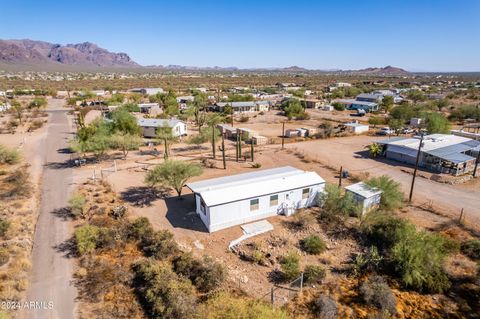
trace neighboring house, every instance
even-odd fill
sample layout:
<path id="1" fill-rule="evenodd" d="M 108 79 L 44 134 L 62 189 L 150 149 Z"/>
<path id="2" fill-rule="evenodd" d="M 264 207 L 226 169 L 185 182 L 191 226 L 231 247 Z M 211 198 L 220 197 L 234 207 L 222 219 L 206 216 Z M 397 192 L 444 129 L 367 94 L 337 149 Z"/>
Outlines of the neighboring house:
<path id="1" fill-rule="evenodd" d="M 456 176 L 473 172 L 477 155 L 480 150 L 480 142 L 472 139 L 454 135 L 436 134 L 424 136 L 419 158 L 419 166 L 440 173 L 452 174 Z M 375 142 L 383 146 L 382 154 L 386 158 L 410 164 L 415 165 L 417 155 L 420 141 L 420 137 L 416 136 L 410 138 L 396 137 Z"/>
<path id="2" fill-rule="evenodd" d="M 159 93 L 164 93 L 164 90 L 161 88 L 132 88 L 134 89 L 130 89 L 129 92 L 138 93 L 146 95 L 155 95 Z"/>
<path id="3" fill-rule="evenodd" d="M 421 126 L 423 122 L 422 118 L 411 118 L 409 124 L 411 127 L 415 127 L 417 128 Z"/>
<path id="4" fill-rule="evenodd" d="M 178 137 L 187 135 L 187 127 L 186 123 L 177 119 L 138 119 L 137 122 L 139 126 L 143 129 L 143 136 L 145 137 L 152 138 L 157 136 L 157 129 L 163 127 L 172 127 L 172 136 Z"/>
<path id="5" fill-rule="evenodd" d="M 214 109 L 219 112 L 223 112 L 226 105 L 228 105 L 232 107 L 234 113 L 240 113 L 259 112 L 263 111 L 264 112 L 268 111 L 270 107 L 270 101 L 259 100 L 261 101 L 256 101 L 234 102 L 218 102 L 214 105 Z"/>
<path id="6" fill-rule="evenodd" d="M 277 215 L 292 215 L 298 209 L 316 205 L 316 197 L 324 191 L 325 181 L 316 172 L 308 172 L 287 166 L 278 168 L 270 169 L 200 181 L 186 184 L 194 194 L 196 206 L 196 212 L 210 232 Z"/>
<path id="7" fill-rule="evenodd" d="M 355 100 L 358 101 L 363 102 L 367 102 L 380 103 L 383 99 L 383 95 L 381 94 L 365 93 L 364 93 L 357 95 L 357 96 Z"/>
<path id="8" fill-rule="evenodd" d="M 345 105 L 346 109 L 351 110 L 363 110 L 367 112 L 374 112 L 379 110 L 379 106 L 378 103 L 361 101 L 350 99 L 342 99 L 334 101 Z"/>
<path id="9" fill-rule="evenodd" d="M 224 134 L 225 134 L 225 138 L 229 139 L 233 139 L 236 138 L 237 130 L 237 128 L 235 128 L 227 124 L 218 124 L 217 127 L 223 135 Z"/>
<path id="10" fill-rule="evenodd" d="M 467 124 L 463 126 L 460 130 L 453 130 L 450 132 L 454 135 L 461 136 L 469 138 L 480 141 L 480 123 L 470 123 L 472 124 Z"/>
<path id="11" fill-rule="evenodd" d="M 347 128 L 348 132 L 349 131 L 354 134 L 360 134 L 367 133 L 369 130 L 369 125 L 352 122 L 353 123 L 347 123 L 343 125 Z"/>
<path id="12" fill-rule="evenodd" d="M 180 96 L 176 98 L 177 104 L 178 102 L 178 107 L 181 109 L 187 109 L 188 107 L 188 103 L 193 102 L 195 98 L 194 96 Z"/>
<path id="13" fill-rule="evenodd" d="M 353 184 L 349 186 L 345 187 L 347 193 L 351 193 L 354 201 L 361 206 L 362 210 L 362 214 L 366 213 L 379 206 L 381 198 L 382 191 L 380 189 L 371 187 L 362 182 L 358 182 L 360 183 Z"/>
<path id="14" fill-rule="evenodd" d="M 312 108 L 317 109 L 321 107 L 322 107 L 322 101 L 321 101 L 317 99 L 305 99 L 304 101 L 303 99 L 304 106 L 307 108 Z"/>
<path id="15" fill-rule="evenodd" d="M 151 115 L 157 115 L 162 113 L 163 112 L 158 103 L 141 103 L 137 105 L 140 109 L 140 112 L 143 113 Z"/>

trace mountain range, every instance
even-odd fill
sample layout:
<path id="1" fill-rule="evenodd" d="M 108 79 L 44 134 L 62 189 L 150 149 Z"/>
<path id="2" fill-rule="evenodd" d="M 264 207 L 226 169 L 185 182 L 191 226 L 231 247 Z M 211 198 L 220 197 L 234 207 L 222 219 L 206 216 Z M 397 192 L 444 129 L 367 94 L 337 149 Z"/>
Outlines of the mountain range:
<path id="1" fill-rule="evenodd" d="M 125 53 L 113 53 L 94 44 L 89 42 L 63 45 L 25 39 L 26 40 L 0 40 L 0 63 L 10 65 L 32 65 L 48 67 L 52 67 L 64 65 L 72 66 L 87 67 L 139 67 L 139 64 L 135 62 Z"/>
<path id="2" fill-rule="evenodd" d="M 120 68 L 124 69 L 153 70 L 206 71 L 226 71 L 230 72 L 239 71 L 254 71 L 299 73 L 316 71 L 317 72 L 326 72 L 358 74 L 375 75 L 406 75 L 410 73 L 398 67 L 388 66 L 381 68 L 368 68 L 360 70 L 350 70 L 346 71 L 338 70 L 311 70 L 297 66 L 292 66 L 284 68 L 254 68 L 242 69 L 235 67 L 203 67 L 172 65 L 164 66 L 160 65 L 142 66 L 131 59 L 127 53 L 113 53 L 90 42 L 63 45 L 46 42 L 24 39 L 22 40 L 0 40 L 0 69 L 10 69 L 37 70 L 47 71 L 54 70 L 84 70 L 88 71 L 100 69 L 115 69 Z"/>

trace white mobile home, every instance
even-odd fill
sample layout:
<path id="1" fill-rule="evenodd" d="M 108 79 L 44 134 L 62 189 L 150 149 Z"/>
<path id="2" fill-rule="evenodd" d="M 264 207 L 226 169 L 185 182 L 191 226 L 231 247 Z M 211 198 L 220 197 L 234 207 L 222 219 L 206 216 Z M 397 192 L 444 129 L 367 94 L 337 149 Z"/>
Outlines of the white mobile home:
<path id="1" fill-rule="evenodd" d="M 290 216 L 297 209 L 316 205 L 316 196 L 324 190 L 325 182 L 318 174 L 288 166 L 211 179 L 187 184 L 194 194 L 196 205 L 196 212 L 210 232 L 264 218 L 281 214 Z"/>
<path id="2" fill-rule="evenodd" d="M 187 135 L 187 126 L 185 122 L 175 119 L 138 119 L 137 124 L 142 128 L 144 137 L 152 138 L 157 136 L 157 129 L 163 127 L 168 127 L 172 128 L 172 134 L 174 137 L 178 137 Z"/>

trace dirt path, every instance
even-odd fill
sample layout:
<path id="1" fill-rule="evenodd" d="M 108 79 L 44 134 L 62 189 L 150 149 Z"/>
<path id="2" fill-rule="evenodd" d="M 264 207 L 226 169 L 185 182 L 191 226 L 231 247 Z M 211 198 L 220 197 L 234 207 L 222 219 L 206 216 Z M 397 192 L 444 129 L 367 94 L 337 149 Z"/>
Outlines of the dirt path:
<path id="1" fill-rule="evenodd" d="M 74 318 L 74 312 L 76 291 L 71 282 L 72 278 L 73 260 L 69 259 L 62 250 L 66 242 L 71 236 L 68 220 L 60 217 L 62 209 L 66 207 L 72 176 L 72 169 L 63 165 L 71 156 L 61 151 L 67 147 L 71 129 L 65 110 L 60 108 L 63 104 L 61 100 L 51 100 L 49 107 L 49 126 L 44 144 L 39 147 L 39 152 L 45 164 L 42 181 L 42 197 L 40 207 L 40 212 L 36 227 L 32 257 L 32 272 L 31 285 L 26 299 L 30 302 L 37 302 L 44 303 L 27 311 L 23 317 L 28 318 L 57 318 L 61 319 Z"/>

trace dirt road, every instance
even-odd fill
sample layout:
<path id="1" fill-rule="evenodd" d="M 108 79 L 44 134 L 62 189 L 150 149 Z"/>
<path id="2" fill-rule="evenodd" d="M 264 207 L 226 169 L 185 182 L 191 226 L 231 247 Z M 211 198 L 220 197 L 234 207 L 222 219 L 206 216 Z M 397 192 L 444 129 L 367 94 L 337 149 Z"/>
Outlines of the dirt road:
<path id="1" fill-rule="evenodd" d="M 412 176 L 402 171 L 403 165 L 395 162 L 384 163 L 374 159 L 364 157 L 361 153 L 365 151 L 365 147 L 376 140 L 382 139 L 382 137 L 354 136 L 348 137 L 313 141 L 291 144 L 287 144 L 287 148 L 294 148 L 300 151 L 304 152 L 326 164 L 339 168 L 341 166 L 346 169 L 355 174 L 362 172 L 368 172 L 372 176 L 388 175 L 401 183 L 404 193 L 408 194 Z M 451 213 L 457 215 L 463 208 L 472 222 L 480 223 L 480 189 L 466 189 L 458 185 L 443 184 L 424 178 L 417 178 L 415 187 L 414 200 L 418 203 L 423 203 L 431 201 L 435 206 L 439 206 Z"/>
<path id="2" fill-rule="evenodd" d="M 49 106 L 49 124 L 46 138 L 43 145 L 39 146 L 37 156 L 41 156 L 45 162 L 41 187 L 42 191 L 39 217 L 36 226 L 32 256 L 32 273 L 31 284 L 27 296 L 27 302 L 38 302 L 39 304 L 26 311 L 22 317 L 39 319 L 52 318 L 66 319 L 74 317 L 76 290 L 71 284 L 72 278 L 73 260 L 68 258 L 62 248 L 71 236 L 71 232 L 68 220 L 61 217 L 62 208 L 66 208 L 72 176 L 72 169 L 62 164 L 71 157 L 63 151 L 71 134 L 71 130 L 65 110 L 61 109 L 63 100 L 51 100 Z"/>

